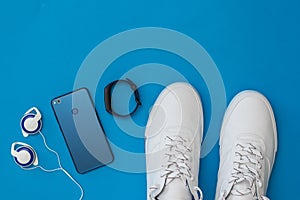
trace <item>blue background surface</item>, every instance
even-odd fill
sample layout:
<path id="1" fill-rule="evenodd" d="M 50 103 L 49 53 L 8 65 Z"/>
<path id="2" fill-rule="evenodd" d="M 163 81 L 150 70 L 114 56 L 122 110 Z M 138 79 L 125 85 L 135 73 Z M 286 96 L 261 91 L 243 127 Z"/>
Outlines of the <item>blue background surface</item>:
<path id="1" fill-rule="evenodd" d="M 299 102 L 299 93 L 300 11 L 300 2 L 295 0 L 251 1 L 232 0 L 228 1 L 213 0 L 209 1 L 170 1 L 162 0 L 142 1 L 132 0 L 128 1 L 64 0 L 0 0 L 0 68 L 1 100 L 0 150 L 1 156 L 0 169 L 0 199 L 77 199 L 80 194 L 75 185 L 61 172 L 47 174 L 39 170 L 25 171 L 16 166 L 10 154 L 10 144 L 15 141 L 23 141 L 32 145 L 37 151 L 42 165 L 48 168 L 53 168 L 57 166 L 55 155 L 46 151 L 39 136 L 23 138 L 19 126 L 19 121 L 25 111 L 34 105 L 40 108 L 43 114 L 43 131 L 50 146 L 60 153 L 63 165 L 83 185 L 85 192 L 85 199 L 134 199 L 138 200 L 146 198 L 146 175 L 121 172 L 107 167 L 101 168 L 83 175 L 77 174 L 59 128 L 53 114 L 50 104 L 52 98 L 72 90 L 76 73 L 87 54 L 102 41 L 115 34 L 129 29 L 149 26 L 170 28 L 190 36 L 204 47 L 216 63 L 224 81 L 228 101 L 238 92 L 245 89 L 254 89 L 266 94 L 273 106 L 278 124 L 279 146 L 276 162 L 269 185 L 268 196 L 272 199 L 297 199 L 299 177 L 299 131 L 300 127 L 299 118 L 300 109 Z M 138 64 L 150 62 L 163 63 L 178 69 L 183 67 L 188 79 L 198 90 L 202 98 L 206 116 L 210 116 L 210 106 L 209 95 L 206 88 L 198 83 L 199 77 L 189 74 L 190 66 L 176 57 L 157 51 L 150 51 L 132 53 L 117 60 L 105 73 L 100 86 L 119 77 L 125 71 Z M 209 155 L 201 160 L 200 179 L 199 183 L 207 200 L 214 199 L 218 165 L 218 144 Z M 163 87 L 155 85 L 149 85 L 141 88 L 141 96 L 145 97 L 146 104 L 135 117 L 137 123 L 145 126 L 149 108 Z M 116 129 L 114 133 L 107 131 L 109 139 L 130 151 L 144 152 L 144 140 L 122 135 L 122 131 Z M 106 130 L 114 126 L 114 120 L 104 111 L 102 97 L 96 100 L 97 109 Z M 205 122 L 207 128 L 209 122 L 206 117 Z"/>

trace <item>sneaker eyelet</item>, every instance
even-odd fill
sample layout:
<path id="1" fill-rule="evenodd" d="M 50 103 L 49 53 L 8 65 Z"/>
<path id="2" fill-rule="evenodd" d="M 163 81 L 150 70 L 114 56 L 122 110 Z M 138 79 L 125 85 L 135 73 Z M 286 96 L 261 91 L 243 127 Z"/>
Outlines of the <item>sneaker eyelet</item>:
<path id="1" fill-rule="evenodd" d="M 262 165 L 260 164 L 258 164 L 258 168 L 261 169 L 262 169 Z"/>

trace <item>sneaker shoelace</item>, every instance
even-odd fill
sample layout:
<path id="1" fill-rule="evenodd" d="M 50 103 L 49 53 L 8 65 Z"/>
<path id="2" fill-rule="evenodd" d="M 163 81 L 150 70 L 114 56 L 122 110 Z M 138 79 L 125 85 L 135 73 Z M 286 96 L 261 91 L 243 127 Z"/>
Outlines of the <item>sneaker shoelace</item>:
<path id="1" fill-rule="evenodd" d="M 187 183 L 187 179 L 193 180 L 194 178 L 192 173 L 191 172 L 191 168 L 190 163 L 191 159 L 190 155 L 191 151 L 191 148 L 186 145 L 185 145 L 187 141 L 183 138 L 180 136 L 168 136 L 164 139 L 166 140 L 166 144 L 165 144 L 168 150 L 165 154 L 165 155 L 168 159 L 167 163 L 164 165 L 162 165 L 163 170 L 161 174 L 161 178 L 165 178 L 165 185 L 167 185 L 172 182 L 175 178 L 181 178 L 183 182 Z M 200 188 L 196 186 L 194 186 L 193 190 L 195 191 L 198 196 L 199 197 L 195 197 L 195 199 L 203 200 L 203 196 L 202 192 Z M 155 185 L 150 187 L 151 192 L 150 193 L 150 199 L 155 200 L 156 198 L 152 195 L 155 190 L 159 189 L 159 187 Z"/>
<path id="2" fill-rule="evenodd" d="M 229 192 L 223 191 L 221 192 L 221 196 L 222 200 L 225 200 L 226 196 L 230 193 L 232 195 L 238 196 L 242 196 L 252 194 L 255 200 L 269 200 L 268 198 L 259 194 L 259 190 L 262 186 L 262 181 L 260 176 L 260 172 L 262 168 L 261 162 L 263 159 L 263 155 L 253 144 L 249 143 L 241 143 L 236 145 L 237 148 L 235 153 L 234 166 L 231 176 L 228 183 L 232 186 Z M 238 189 L 235 186 L 244 181 L 246 181 L 249 183 L 249 187 Z"/>

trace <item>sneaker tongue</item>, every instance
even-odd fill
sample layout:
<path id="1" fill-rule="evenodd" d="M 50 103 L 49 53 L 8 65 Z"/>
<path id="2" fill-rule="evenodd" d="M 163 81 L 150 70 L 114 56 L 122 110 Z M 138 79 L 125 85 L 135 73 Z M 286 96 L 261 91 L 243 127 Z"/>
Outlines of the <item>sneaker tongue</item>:
<path id="1" fill-rule="evenodd" d="M 252 194 L 240 195 L 235 195 L 231 194 L 225 199 L 228 200 L 253 200 L 253 196 Z M 250 186 L 249 182 L 245 180 L 246 181 L 243 181 L 233 186 L 233 190 L 234 189 L 239 191 L 240 190 L 245 190 L 245 189 L 250 187 Z"/>
<path id="2" fill-rule="evenodd" d="M 253 196 L 251 194 L 247 194 L 247 195 L 240 196 L 234 195 L 236 196 L 232 195 L 225 199 L 228 200 L 253 200 Z"/>
<path id="3" fill-rule="evenodd" d="M 187 185 L 185 185 L 183 181 L 181 179 L 177 178 L 165 186 L 161 194 L 159 195 L 158 199 L 161 200 L 171 200 L 169 199 L 176 200 L 192 200 L 192 196 Z"/>

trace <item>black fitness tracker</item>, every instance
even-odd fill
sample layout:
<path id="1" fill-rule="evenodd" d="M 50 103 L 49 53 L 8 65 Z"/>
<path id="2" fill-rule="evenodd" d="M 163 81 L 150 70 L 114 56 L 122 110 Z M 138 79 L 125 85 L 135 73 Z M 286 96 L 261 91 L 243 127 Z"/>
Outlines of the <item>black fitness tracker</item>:
<path id="1" fill-rule="evenodd" d="M 104 98 L 106 111 L 113 115 L 120 117 L 126 117 L 130 116 L 135 113 L 138 108 L 141 104 L 140 97 L 137 87 L 130 79 L 127 78 L 123 80 L 116 80 L 108 84 L 104 89 Z M 114 110 L 112 107 L 112 90 L 115 85 L 121 82 L 128 84 L 134 93 L 136 105 L 135 107 L 130 113 L 126 114 L 120 114 L 114 111 Z"/>

